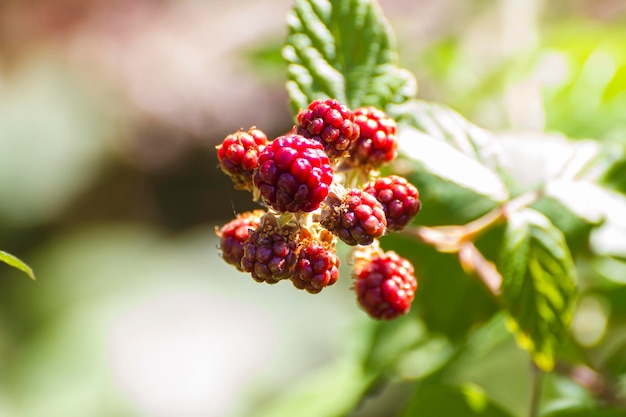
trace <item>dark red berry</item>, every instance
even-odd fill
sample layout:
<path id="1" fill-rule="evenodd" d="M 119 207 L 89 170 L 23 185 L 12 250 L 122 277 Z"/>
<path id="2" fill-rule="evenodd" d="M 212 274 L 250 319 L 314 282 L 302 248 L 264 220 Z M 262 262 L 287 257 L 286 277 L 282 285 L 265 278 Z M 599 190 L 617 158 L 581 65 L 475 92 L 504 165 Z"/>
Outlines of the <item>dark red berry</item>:
<path id="1" fill-rule="evenodd" d="M 377 167 L 394 159 L 397 152 L 396 122 L 381 110 L 374 107 L 363 107 L 355 110 L 355 123 L 360 127 L 360 134 L 350 150 L 350 160 L 353 165 L 372 167 Z"/>
<path id="2" fill-rule="evenodd" d="M 413 267 L 409 261 L 392 252 L 382 253 L 374 252 L 369 259 L 360 260 L 355 264 L 354 277 L 354 287 L 359 305 L 374 319 L 389 320 L 407 313 L 410 309 L 417 286 Z"/>
<path id="3" fill-rule="evenodd" d="M 372 195 L 381 203 L 385 213 L 387 222 L 387 230 L 392 231 L 398 231 L 404 228 L 420 210 L 421 205 L 417 188 L 407 181 L 404 177 L 392 175 L 388 177 L 377 178 L 365 185 L 364 191 Z"/>
<path id="4" fill-rule="evenodd" d="M 269 143 L 259 155 L 258 161 L 259 165 L 253 176 L 254 185 L 258 188 L 261 196 L 267 205 L 279 212 L 310 212 L 316 210 L 327 195 L 333 178 L 333 171 L 328 158 L 319 142 L 296 134 L 288 134 L 279 137 Z"/>
<path id="5" fill-rule="evenodd" d="M 346 106 L 333 99 L 320 100 L 320 99 L 312 101 L 307 108 L 300 111 L 297 116 L 297 133 L 320 142 L 331 160 L 341 157 L 346 156 L 352 144 L 359 137 L 359 129 L 358 125 L 354 123 L 355 118 L 353 112 Z"/>
<path id="6" fill-rule="evenodd" d="M 267 215 L 262 218 L 261 223 L 250 235 L 243 245 L 244 254 L 241 261 L 242 270 L 250 273 L 255 281 L 273 284 L 283 279 L 290 278 L 293 274 L 297 258 L 296 250 L 297 246 L 297 235 L 294 229 L 287 226 L 279 227 L 275 218 L 271 215 Z"/>
<path id="7" fill-rule="evenodd" d="M 258 165 L 258 156 L 267 143 L 267 136 L 260 130 L 253 127 L 246 132 L 242 130 L 227 136 L 222 143 L 216 147 L 220 166 L 223 172 L 230 176 L 234 183 L 235 189 L 252 190 L 252 174 Z"/>
<path id="8" fill-rule="evenodd" d="M 260 219 L 264 212 L 260 210 L 256 210 L 253 212 L 247 212 L 239 215 L 228 223 L 224 225 L 221 229 L 215 229 L 217 235 L 221 238 L 220 243 L 220 247 L 223 259 L 228 263 L 235 266 L 241 271 L 243 270 L 240 265 L 244 252 L 243 245 L 250 235 L 250 231 L 256 229 L 260 223 Z"/>
<path id="9" fill-rule="evenodd" d="M 383 207 L 372 195 L 359 189 L 349 189 L 340 201 L 329 201 L 329 205 L 322 214 L 322 225 L 332 232 L 348 245 L 369 245 L 373 243 L 374 239 L 380 237 L 384 234 L 387 224 Z"/>
<path id="10" fill-rule="evenodd" d="M 335 283 L 339 276 L 339 266 L 340 262 L 335 249 L 332 235 L 327 231 L 323 231 L 321 239 L 306 239 L 300 250 L 294 274 L 291 279 L 294 286 L 299 289 L 303 289 L 312 294 L 319 293 L 322 289 Z M 324 235 L 328 236 L 326 239 Z"/>

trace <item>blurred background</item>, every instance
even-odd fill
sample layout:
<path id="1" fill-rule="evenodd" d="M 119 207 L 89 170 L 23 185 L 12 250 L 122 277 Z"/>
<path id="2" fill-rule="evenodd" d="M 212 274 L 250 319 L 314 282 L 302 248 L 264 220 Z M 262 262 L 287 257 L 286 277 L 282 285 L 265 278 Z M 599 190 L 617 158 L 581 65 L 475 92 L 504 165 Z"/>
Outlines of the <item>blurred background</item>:
<path id="1" fill-rule="evenodd" d="M 15 417 L 97 416 L 134 417 L 248 416 L 311 370 L 339 356 L 351 342 L 345 336 L 369 320 L 357 307 L 349 288 L 348 270 L 338 284 L 315 297 L 287 285 L 258 285 L 220 260 L 214 227 L 253 207 L 249 194 L 234 190 L 228 178 L 218 170 L 214 147 L 229 133 L 255 125 L 272 138 L 292 128 L 280 50 L 285 34 L 285 18 L 291 0 L 238 0 L 230 2 L 190 0 L 5 0 L 0 3 L 0 248 L 20 257 L 36 270 L 37 280 L 33 283 L 8 266 L 0 265 L 0 416 Z M 401 61 L 418 78 L 420 98 L 448 104 L 474 122 L 488 129 L 561 131 L 573 138 L 611 139 L 626 143 L 626 48 L 626 3 L 622 0 L 419 0 L 380 0 L 397 35 Z M 358 412 L 363 416 L 385 415 L 367 406 Z"/>

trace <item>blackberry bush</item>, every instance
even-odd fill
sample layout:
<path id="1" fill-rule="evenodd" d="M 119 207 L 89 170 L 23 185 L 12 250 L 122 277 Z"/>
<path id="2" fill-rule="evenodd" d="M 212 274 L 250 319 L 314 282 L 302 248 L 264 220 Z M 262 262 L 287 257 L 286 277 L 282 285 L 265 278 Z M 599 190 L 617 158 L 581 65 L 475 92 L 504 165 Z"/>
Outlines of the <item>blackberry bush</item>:
<path id="1" fill-rule="evenodd" d="M 322 404 L 320 417 L 354 414 L 356 406 L 368 406 L 364 398 L 386 382 L 402 381 L 403 389 L 390 392 L 406 396 L 383 411 L 388 416 L 492 415 L 503 416 L 540 416 L 624 415 L 626 396 L 615 382 L 625 378 L 626 370 L 620 360 L 621 306 L 626 245 L 624 172 L 626 149 L 617 141 L 619 128 L 606 134 L 602 143 L 569 139 L 540 133 L 491 134 L 444 105 L 416 99 L 417 85 L 412 75 L 398 65 L 396 42 L 378 3 L 372 0 L 296 1 L 288 17 L 287 39 L 281 54 L 287 65 L 287 88 L 295 125 L 283 127 L 288 134 L 258 147 L 258 164 L 248 179 L 234 181 L 252 192 L 253 199 L 266 207 L 271 230 L 257 229 L 223 247 L 236 261 L 238 244 L 245 249 L 240 266 L 264 283 L 285 280 L 310 293 L 339 291 L 337 247 L 348 249 L 354 262 L 341 260 L 342 267 L 352 267 L 352 286 L 357 305 L 379 323 L 371 323 L 352 340 L 359 345 L 352 357 L 330 365 L 327 374 L 338 378 L 313 378 L 313 391 L 290 391 L 287 401 L 261 415 L 309 415 L 308 398 L 327 403 L 338 398 L 323 393 L 341 391 L 340 402 Z M 596 83 L 601 102 L 617 104 L 621 62 L 604 39 L 597 48 L 585 44 L 584 51 L 548 51 L 565 60 L 576 75 L 599 55 L 616 70 Z M 563 99 L 568 91 L 590 91 L 584 77 L 571 77 L 537 96 Z M 492 373 L 491 354 L 511 365 L 505 373 Z M 500 393 L 521 392 L 529 397 L 525 408 Z M 566 118 L 545 117 L 546 124 L 560 123 Z M 547 105 L 543 108 L 548 116 L 562 113 Z M 550 370 L 554 375 L 544 386 L 541 376 Z M 524 351 L 523 355 L 511 348 L 513 338 Z M 519 390 L 520 380 L 531 389 Z M 582 64 L 577 71 L 573 65 L 578 58 Z M 415 270 L 421 281 L 418 294 Z M 585 285 L 577 285 L 579 272 Z M 571 128 L 580 133 L 580 122 Z"/>

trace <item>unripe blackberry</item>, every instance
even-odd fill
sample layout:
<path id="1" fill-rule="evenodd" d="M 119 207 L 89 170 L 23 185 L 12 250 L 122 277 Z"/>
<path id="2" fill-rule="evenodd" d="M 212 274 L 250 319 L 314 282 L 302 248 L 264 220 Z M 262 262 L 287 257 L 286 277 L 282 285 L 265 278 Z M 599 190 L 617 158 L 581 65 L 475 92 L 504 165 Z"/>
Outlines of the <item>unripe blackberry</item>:
<path id="1" fill-rule="evenodd" d="M 418 189 L 407 181 L 404 177 L 392 175 L 391 176 L 374 179 L 364 186 L 364 191 L 372 195 L 382 204 L 386 217 L 388 231 L 398 231 L 404 228 L 420 210 L 421 206 Z"/>
<path id="2" fill-rule="evenodd" d="M 321 224 L 333 233 L 343 241 L 349 245 L 369 245 L 373 243 L 374 239 L 380 237 L 384 234 L 387 224 L 383 207 L 372 195 L 359 189 L 349 189 L 339 201 L 334 201 L 329 198 L 328 206 L 323 210 Z"/>
<path id="3" fill-rule="evenodd" d="M 253 279 L 258 282 L 264 282 L 272 284 L 292 276 L 297 259 L 296 246 L 297 233 L 294 228 L 286 226 L 280 227 L 273 215 L 267 214 L 261 220 L 260 224 L 250 235 L 243 245 L 244 254 L 241 260 L 241 267 L 243 271 L 251 273 Z"/>
<path id="4" fill-rule="evenodd" d="M 358 138 L 353 144 L 350 150 L 350 162 L 354 165 L 376 168 L 386 162 L 393 160 L 396 156 L 398 143 L 397 144 L 396 131 L 397 129 L 396 122 L 381 110 L 374 107 L 363 107 L 355 110 L 355 123 L 359 126 L 360 134 Z"/>
<path id="5" fill-rule="evenodd" d="M 328 158 L 320 143 L 296 134 L 287 134 L 269 142 L 259 155 L 259 165 L 253 175 L 253 181 L 265 203 L 270 207 L 279 212 L 310 212 L 316 210 L 327 195 L 333 178 L 333 171 Z"/>
<path id="6" fill-rule="evenodd" d="M 373 318 L 383 320 L 389 320 L 407 313 L 410 309 L 417 286 L 413 267 L 409 261 L 399 256 L 394 252 L 379 253 L 374 251 L 369 258 L 356 261 L 354 273 L 354 287 L 359 305 Z"/>
<path id="7" fill-rule="evenodd" d="M 220 238 L 220 247 L 223 259 L 229 264 L 233 265 L 242 272 L 243 270 L 240 264 L 244 254 L 243 244 L 248 239 L 250 232 L 258 227 L 260 219 L 264 212 L 261 210 L 256 210 L 253 212 L 247 212 L 239 215 L 234 219 L 224 225 L 221 229 L 215 228 L 215 232 Z"/>
<path id="8" fill-rule="evenodd" d="M 242 130 L 227 136 L 221 144 L 216 146 L 220 167 L 224 173 L 230 176 L 234 183 L 235 189 L 252 190 L 252 174 L 258 165 L 258 155 L 268 142 L 267 137 L 261 130 L 252 127 L 246 133 Z"/>
<path id="9" fill-rule="evenodd" d="M 303 289 L 312 294 L 319 293 L 322 289 L 335 283 L 339 276 L 339 266 L 340 262 L 335 250 L 334 239 L 328 231 L 322 231 L 321 235 L 319 239 L 315 238 L 307 239 L 303 242 L 300 250 L 294 274 L 291 278 L 293 285 L 299 289 Z"/>
<path id="10" fill-rule="evenodd" d="M 300 111 L 297 116 L 297 133 L 320 142 L 331 160 L 341 157 L 346 156 L 352 144 L 359 137 L 359 129 L 358 125 L 354 123 L 355 118 L 353 112 L 346 106 L 333 99 L 320 100 L 312 101 L 307 108 Z"/>

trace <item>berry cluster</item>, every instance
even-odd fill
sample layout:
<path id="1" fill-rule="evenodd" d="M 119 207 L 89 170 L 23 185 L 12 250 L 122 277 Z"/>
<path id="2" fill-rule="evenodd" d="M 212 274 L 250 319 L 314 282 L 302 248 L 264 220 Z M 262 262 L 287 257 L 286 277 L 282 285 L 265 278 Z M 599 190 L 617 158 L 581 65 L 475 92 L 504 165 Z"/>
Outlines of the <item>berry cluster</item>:
<path id="1" fill-rule="evenodd" d="M 233 181 L 235 188 L 251 191 L 254 198 L 268 209 L 241 214 L 216 231 L 224 260 L 241 271 L 249 273 L 255 281 L 272 284 L 289 279 L 296 288 L 315 294 L 338 281 L 340 261 L 336 251 L 337 239 L 354 247 L 353 287 L 360 305 L 374 319 L 388 320 L 408 312 L 417 286 L 412 264 L 393 252 L 382 252 L 377 239 L 386 233 L 401 230 L 408 225 L 421 208 L 418 190 L 404 178 L 396 175 L 380 177 L 377 170 L 381 165 L 394 159 L 397 151 L 396 122 L 379 109 L 365 106 L 353 111 L 333 98 L 313 101 L 297 114 L 297 125 L 288 133 L 269 142 L 264 133 L 255 127 L 228 135 L 217 148 L 220 167 Z"/>

